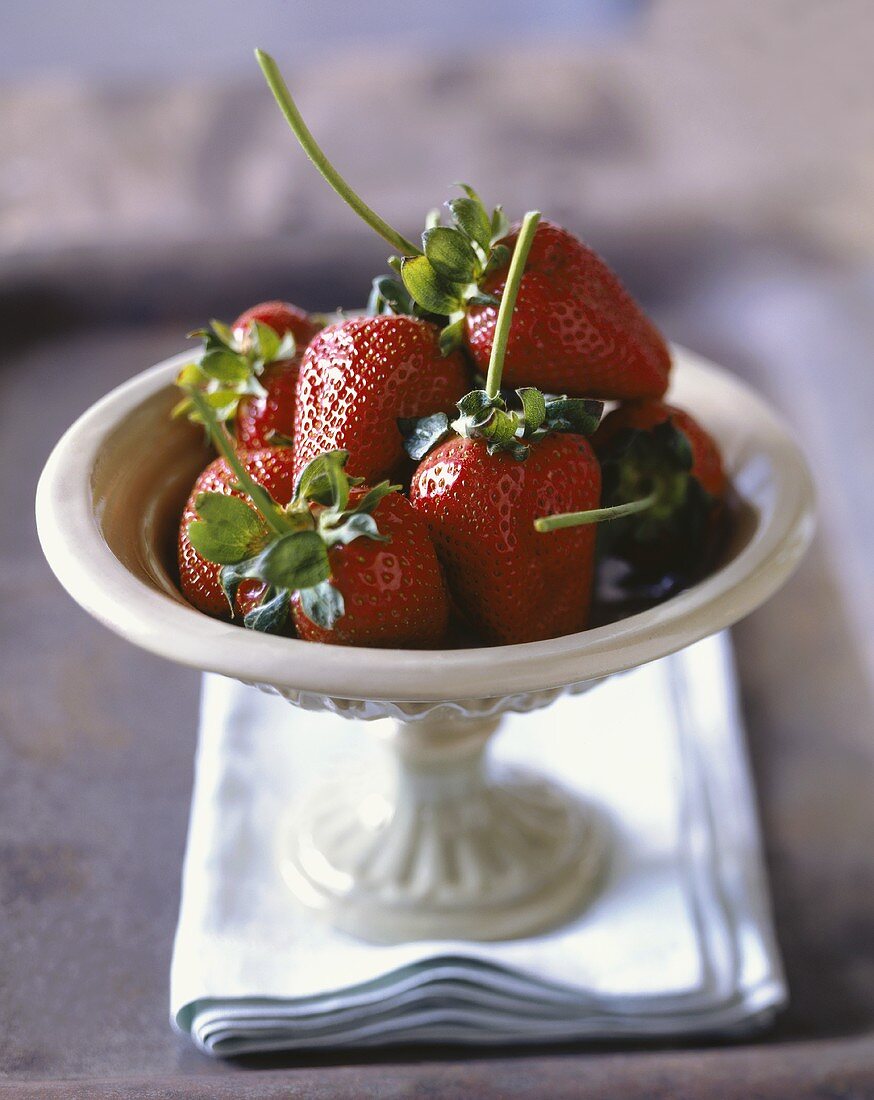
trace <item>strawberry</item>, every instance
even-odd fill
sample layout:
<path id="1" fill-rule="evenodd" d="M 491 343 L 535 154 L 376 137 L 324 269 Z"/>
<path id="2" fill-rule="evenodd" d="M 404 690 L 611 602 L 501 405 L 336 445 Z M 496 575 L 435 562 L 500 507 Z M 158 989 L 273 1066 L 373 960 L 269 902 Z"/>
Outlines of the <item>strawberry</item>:
<path id="1" fill-rule="evenodd" d="M 610 524 L 604 532 L 606 551 L 631 567 L 633 579 L 650 582 L 667 574 L 686 582 L 698 575 L 707 566 L 720 525 L 727 483 L 718 446 L 708 432 L 689 413 L 654 399 L 622 405 L 606 417 L 592 440 L 602 465 L 605 506 L 629 508 L 635 500 L 652 500 L 650 506 Z"/>
<path id="2" fill-rule="evenodd" d="M 397 423 L 399 418 L 412 418 L 440 410 L 450 410 L 467 389 L 467 370 L 458 352 L 442 356 L 438 347 L 439 331 L 432 323 L 412 317 L 384 315 L 349 319 L 328 327 L 315 337 L 304 354 L 300 370 L 294 433 L 295 468 L 299 472 L 320 453 L 340 449 L 349 452 L 348 472 L 371 482 L 383 477 L 396 475 L 404 460 L 403 437 Z"/>
<path id="3" fill-rule="evenodd" d="M 549 392 L 617 399 L 662 395 L 667 387 L 671 358 L 663 338 L 602 259 L 570 232 L 550 222 L 540 222 L 516 303 L 513 328 L 505 359 L 504 379 L 507 386 L 535 385 Z M 482 369 L 488 365 L 498 310 L 494 304 L 472 305 L 465 313 L 465 341 L 477 365 Z M 506 269 L 489 274 L 480 284 L 482 292 L 499 297 L 506 283 Z M 517 227 L 499 243 L 511 248 L 519 234 Z"/>
<path id="4" fill-rule="evenodd" d="M 293 429 L 298 366 L 305 346 L 321 326 L 320 321 L 287 303 L 272 300 L 246 310 L 231 327 L 214 320 L 208 327 L 193 334 L 203 340 L 200 357 L 182 368 L 176 382 L 186 391 L 195 386 L 202 392 L 220 420 L 235 420 L 237 441 L 245 448 L 260 448 L 289 438 Z M 187 395 L 175 406 L 174 415 L 186 415 L 196 422 L 200 418 Z"/>
<path id="5" fill-rule="evenodd" d="M 666 423 L 682 434 L 689 448 L 690 465 L 688 472 L 708 494 L 718 500 L 725 494 L 726 478 L 718 446 L 713 438 L 688 412 L 658 400 L 646 400 L 626 403 L 616 408 L 604 418 L 593 438 L 596 453 L 605 460 L 620 449 L 623 436 L 631 432 L 651 433 Z"/>
<path id="6" fill-rule="evenodd" d="M 266 366 L 260 378 L 264 393 L 248 395 L 240 401 L 236 413 L 235 434 L 240 445 L 247 448 L 256 448 L 266 446 L 277 437 L 291 438 L 293 433 L 295 403 L 299 364 L 305 347 L 322 327 L 319 321 L 290 303 L 279 301 L 268 301 L 252 307 L 240 315 L 232 326 L 235 337 L 243 343 L 255 322 L 269 326 L 280 338 L 291 334 L 295 343 L 295 351 L 291 358 L 273 362 Z"/>
<path id="7" fill-rule="evenodd" d="M 490 643 L 509 644 L 537 640 L 582 630 L 586 624 L 593 586 L 595 531 L 583 526 L 545 537 L 536 530 L 535 521 L 544 515 L 597 508 L 600 496 L 600 470 L 591 445 L 581 434 L 596 427 L 602 408 L 600 402 L 564 398 L 547 401 L 539 391 L 529 388 L 518 390 L 522 410 L 510 411 L 500 393 L 500 374 L 517 290 L 540 215 L 526 215 L 512 261 L 485 389 L 467 394 L 457 406 L 461 415 L 450 425 L 446 416 L 432 416 L 419 423 L 409 437 L 410 454 L 424 457 L 413 476 L 409 495 L 414 508 L 426 518 L 457 605 L 480 635 Z M 428 454 L 433 438 L 450 435 Z"/>
<path id="8" fill-rule="evenodd" d="M 194 408 L 207 427 L 238 485 L 193 495 L 194 516 L 186 508 L 180 540 L 187 539 L 191 554 L 211 565 L 209 596 L 214 598 L 216 575 L 228 607 L 243 613 L 244 626 L 269 632 L 287 631 L 290 613 L 300 638 L 350 645 L 421 647 L 436 645 L 446 632 L 449 610 L 445 582 L 425 525 L 394 486 L 385 481 L 368 489 L 346 473 L 347 453 L 338 450 L 317 457 L 304 468 L 291 491 L 286 475 L 279 481 L 277 495 L 250 473 L 251 454 L 238 454 L 203 394 L 194 387 L 189 391 Z M 290 467 L 290 450 L 281 449 L 284 476 Z"/>
<path id="9" fill-rule="evenodd" d="M 513 335 L 505 355 L 504 378 L 509 386 L 536 386 L 548 392 L 616 399 L 656 397 L 665 393 L 671 362 L 666 342 L 602 259 L 568 231 L 547 221 L 539 226 L 519 293 Z M 306 126 L 272 57 L 255 51 L 265 78 L 300 145 L 331 186 L 375 231 L 402 254 L 389 260 L 404 284 L 388 278 L 376 280 L 374 302 L 378 308 L 427 317 L 444 325 L 440 343 L 445 352 L 465 341 L 479 369 L 484 371 L 490 361 L 500 296 L 505 287 L 507 262 L 518 237 L 518 226 L 511 231 L 501 206 L 490 214 L 473 188 L 462 184 L 464 195 L 447 203 L 454 225 L 441 225 L 439 211 L 429 216 L 420 248 L 392 228 L 360 199 L 328 160 Z"/>
<path id="10" fill-rule="evenodd" d="M 183 511 L 179 532 L 177 550 L 180 586 L 187 600 L 199 610 L 215 617 L 227 619 L 231 618 L 231 608 L 220 581 L 220 565 L 205 559 L 194 547 L 189 536 L 189 525 L 198 518 L 197 501 L 204 494 L 219 494 L 232 496 L 247 503 L 246 494 L 239 488 L 237 475 L 223 456 L 211 462 L 197 478 Z M 294 483 L 291 452 L 289 448 L 275 447 L 247 452 L 242 458 L 247 472 L 277 500 L 286 503 L 291 499 Z M 238 588 L 236 612 L 242 616 L 264 595 L 265 585 L 258 580 L 248 580 Z"/>
<path id="11" fill-rule="evenodd" d="M 547 537 L 535 531 L 534 520 L 542 515 L 598 507 L 601 475 L 592 448 L 583 435 L 551 434 L 531 444 L 527 457 L 521 461 L 507 451 L 490 452 L 482 439 L 453 437 L 428 454 L 414 473 L 410 494 L 412 507 L 426 519 L 458 607 L 485 640 L 498 644 L 526 642 L 577 632 L 585 627 L 591 599 L 596 529 L 585 525 Z"/>

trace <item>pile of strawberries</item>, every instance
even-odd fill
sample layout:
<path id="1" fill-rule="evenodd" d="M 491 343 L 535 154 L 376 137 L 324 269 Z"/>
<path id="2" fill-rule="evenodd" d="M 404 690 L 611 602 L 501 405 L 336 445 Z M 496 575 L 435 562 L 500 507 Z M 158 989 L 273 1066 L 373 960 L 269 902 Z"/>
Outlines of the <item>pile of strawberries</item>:
<path id="1" fill-rule="evenodd" d="M 394 274 L 375 279 L 368 314 L 330 322 L 278 300 L 254 306 L 228 327 L 215 322 L 202 332 L 203 353 L 178 376 L 184 395 L 175 412 L 205 424 L 220 454 L 199 476 L 182 515 L 178 544 L 179 580 L 185 597 L 200 611 L 253 628 L 336 644 L 418 648 L 444 645 L 450 631 L 486 645 L 522 643 L 581 631 L 588 624 L 597 558 L 619 563 L 627 586 L 691 583 L 705 569 L 718 540 L 726 483 L 716 443 L 687 413 L 662 402 L 672 365 L 666 342 L 599 257 L 573 235 L 532 212 L 511 228 L 499 207 L 490 213 L 471 187 L 449 203 L 450 225 L 430 214 L 420 248 L 396 233 L 355 196 L 314 143 L 271 59 L 258 54 L 269 83 L 305 150 L 338 193 L 402 254 L 389 260 Z M 602 421 L 605 400 L 620 402 Z"/>

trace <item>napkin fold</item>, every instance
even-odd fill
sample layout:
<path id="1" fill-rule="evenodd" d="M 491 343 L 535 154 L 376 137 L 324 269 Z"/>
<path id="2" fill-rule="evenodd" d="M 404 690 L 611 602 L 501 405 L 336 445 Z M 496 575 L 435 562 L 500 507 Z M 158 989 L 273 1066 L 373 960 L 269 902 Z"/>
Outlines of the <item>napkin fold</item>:
<path id="1" fill-rule="evenodd" d="M 448 940 L 374 946 L 332 929 L 295 901 L 278 869 L 290 804 L 321 774 L 381 751 L 364 723 L 293 709 L 283 700 L 218 676 L 204 676 L 199 743 L 179 920 L 171 969 L 171 1018 L 205 1052 L 222 1056 L 281 1049 L 369 1046 L 413 1042 L 485 1043 L 732 1033 L 763 1025 L 785 1000 L 785 985 L 773 931 L 728 635 L 723 634 L 602 684 L 584 696 L 562 698 L 545 711 L 507 716 L 491 750 L 498 760 L 532 766 L 599 804 L 612 818 L 614 848 L 609 873 L 596 900 L 564 927 L 528 938 L 494 943 Z"/>

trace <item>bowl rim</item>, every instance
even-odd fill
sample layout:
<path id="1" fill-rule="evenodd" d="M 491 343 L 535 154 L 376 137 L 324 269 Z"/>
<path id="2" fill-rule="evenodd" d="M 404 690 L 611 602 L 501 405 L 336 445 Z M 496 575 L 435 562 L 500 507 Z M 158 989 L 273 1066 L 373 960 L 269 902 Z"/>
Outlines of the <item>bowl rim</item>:
<path id="1" fill-rule="evenodd" d="M 46 558 L 62 586 L 91 615 L 124 638 L 151 652 L 184 665 L 291 692 L 303 692 L 350 700 L 421 702 L 491 698 L 554 689 L 598 679 L 667 655 L 738 621 L 772 595 L 796 568 L 813 536 L 815 505 L 813 482 L 806 461 L 786 426 L 754 390 L 722 368 L 676 345 L 674 370 L 697 371 L 721 387 L 759 450 L 768 453 L 775 475 L 776 503 L 770 523 L 760 523 L 751 539 L 732 560 L 700 582 L 659 605 L 608 624 L 558 638 L 506 646 L 443 650 L 407 650 L 336 646 L 260 634 L 212 619 L 136 577 L 113 553 L 102 534 L 91 488 L 92 472 L 106 440 L 140 405 L 170 384 L 190 353 L 177 354 L 138 374 L 105 395 L 77 419 L 54 448 L 40 478 L 36 500 L 37 528 Z"/>

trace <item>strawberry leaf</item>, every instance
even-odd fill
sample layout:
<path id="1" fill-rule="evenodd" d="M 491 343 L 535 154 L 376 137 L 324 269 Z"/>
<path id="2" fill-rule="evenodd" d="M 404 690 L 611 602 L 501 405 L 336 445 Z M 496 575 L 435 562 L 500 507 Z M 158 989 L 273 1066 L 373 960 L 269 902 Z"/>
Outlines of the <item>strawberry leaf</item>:
<path id="1" fill-rule="evenodd" d="M 367 309 L 368 314 L 375 315 L 391 312 L 398 314 L 411 315 L 414 309 L 414 302 L 408 291 L 400 281 L 390 276 L 379 276 L 373 280 L 372 287 Z"/>
<path id="2" fill-rule="evenodd" d="M 200 369 L 204 375 L 221 383 L 230 385 L 243 383 L 247 381 L 251 372 L 250 367 L 240 355 L 224 350 L 215 350 L 206 352 L 200 362 Z"/>
<path id="3" fill-rule="evenodd" d="M 248 575 L 255 576 L 274 586 L 292 590 L 309 588 L 330 577 L 330 568 L 326 546 L 320 534 L 313 530 L 301 530 L 284 535 L 273 542 L 251 562 L 251 571 Z"/>
<path id="4" fill-rule="evenodd" d="M 184 388 L 199 384 L 204 381 L 204 375 L 198 362 L 192 362 L 183 366 L 176 378 L 176 384 L 180 387 Z"/>
<path id="5" fill-rule="evenodd" d="M 278 333 L 270 326 L 259 321 L 254 321 L 250 327 L 252 350 L 256 353 L 257 357 L 267 363 L 275 361 L 282 341 Z"/>
<path id="6" fill-rule="evenodd" d="M 447 204 L 455 223 L 468 239 L 478 245 L 487 256 L 491 243 L 492 235 L 491 220 L 483 204 L 478 198 L 467 197 L 450 200 Z"/>
<path id="7" fill-rule="evenodd" d="M 457 406 L 461 415 L 459 419 L 472 427 L 477 428 L 484 426 L 493 417 L 495 410 L 504 410 L 504 402 L 500 396 L 492 398 L 485 389 L 471 391 L 458 402 Z M 456 427 L 457 421 L 451 425 L 462 434 L 466 434 Z"/>
<path id="8" fill-rule="evenodd" d="M 471 245 L 462 233 L 455 229 L 443 226 L 439 226 L 425 231 L 422 238 L 425 255 L 438 275 L 444 280 L 457 283 L 468 283 L 474 280 L 479 270 L 479 261 Z"/>
<path id="9" fill-rule="evenodd" d="M 195 408 L 190 398 L 185 397 L 174 405 L 171 411 L 171 419 L 178 419 L 184 416 L 189 416 Z"/>
<path id="10" fill-rule="evenodd" d="M 389 494 L 400 491 L 401 485 L 391 484 L 388 480 L 384 480 L 371 488 L 360 498 L 350 513 L 372 513 L 380 501 Z"/>
<path id="11" fill-rule="evenodd" d="M 293 502 L 312 501 L 341 510 L 345 508 L 349 498 L 350 480 L 344 469 L 349 453 L 340 449 L 323 454 L 312 460 L 305 466 L 294 487 Z"/>
<path id="12" fill-rule="evenodd" d="M 232 616 L 235 612 L 235 603 L 236 595 L 239 585 L 249 574 L 252 559 L 247 558 L 239 562 L 226 564 L 219 570 L 219 578 L 221 586 L 230 608 Z"/>
<path id="13" fill-rule="evenodd" d="M 266 527 L 261 517 L 245 502 L 239 498 L 218 493 L 202 493 L 197 498 L 195 505 L 199 519 L 189 522 L 188 535 L 194 549 L 207 560 L 222 565 L 237 563 L 252 556 L 263 544 L 266 534 Z"/>
<path id="14" fill-rule="evenodd" d="M 424 458 L 427 453 L 447 436 L 451 430 L 449 418 L 446 414 L 441 412 L 420 418 L 402 418 L 398 420 L 398 426 L 404 438 L 404 447 L 406 452 L 411 459 L 417 462 Z"/>
<path id="15" fill-rule="evenodd" d="M 482 438 L 487 439 L 489 453 L 493 453 L 497 450 L 505 449 L 508 444 L 512 444 L 518 439 L 520 424 L 515 415 L 501 411 L 497 411 L 479 429 Z"/>
<path id="16" fill-rule="evenodd" d="M 604 406 L 603 402 L 591 399 L 577 398 L 562 397 L 546 400 L 546 420 L 544 426 L 546 431 L 561 432 L 568 432 L 585 435 L 591 435 L 599 425 Z"/>
<path id="17" fill-rule="evenodd" d="M 457 182 L 453 185 L 463 190 L 467 197 L 485 207 L 477 191 L 469 184 L 462 182 Z"/>
<path id="18" fill-rule="evenodd" d="M 404 258 L 401 262 L 401 274 L 404 285 L 416 302 L 429 312 L 439 315 L 448 315 L 463 307 L 461 296 L 462 287 L 452 283 L 448 283 L 441 278 L 426 256 L 421 255 L 413 258 Z"/>
<path id="19" fill-rule="evenodd" d="M 232 329 L 227 325 L 215 319 L 212 319 L 208 330 L 202 330 L 201 333 L 208 341 L 231 348 L 235 347 L 235 338 Z"/>
<path id="20" fill-rule="evenodd" d="M 495 271 L 508 267 L 511 257 L 511 251 L 506 245 L 500 244 L 495 244 L 492 248 L 483 272 L 485 276 L 489 275 Z"/>
<path id="21" fill-rule="evenodd" d="M 299 592 L 300 607 L 304 614 L 317 626 L 330 630 L 343 615 L 345 611 L 345 607 L 342 595 L 328 579 L 318 584 Z"/>
<path id="22" fill-rule="evenodd" d="M 246 628 L 268 633 L 277 633 L 281 630 L 288 618 L 290 594 L 286 589 L 280 589 L 271 596 L 269 590 L 264 600 L 256 607 L 249 610 L 243 617 L 243 624 Z"/>
<path id="23" fill-rule="evenodd" d="M 496 306 L 500 304 L 499 299 L 495 296 L 487 293 L 479 292 L 475 292 L 466 297 L 465 302 L 465 306 Z"/>
<path id="24" fill-rule="evenodd" d="M 542 393 L 534 387 L 525 387 L 516 390 L 522 405 L 525 432 L 526 436 L 537 431 L 543 424 L 547 417 L 547 409 L 545 400 Z"/>
<path id="25" fill-rule="evenodd" d="M 497 205 L 494 210 L 490 221 L 491 237 L 491 242 L 495 244 L 507 235 L 509 228 L 509 221 L 501 205 Z M 509 250 L 504 246 L 499 247 L 506 249 L 507 257 L 505 258 L 509 259 Z M 493 255 L 498 250 L 493 248 Z"/>
<path id="26" fill-rule="evenodd" d="M 321 529 L 325 544 L 329 546 L 338 545 L 347 545 L 360 537 L 366 537 L 376 541 L 389 542 L 391 537 L 380 534 L 374 516 L 364 512 L 354 512 L 341 519 L 336 525 L 324 525 Z"/>
<path id="27" fill-rule="evenodd" d="M 462 315 L 443 328 L 440 333 L 439 340 L 439 349 L 442 356 L 445 357 L 462 345 L 464 330 L 464 316 Z"/>

